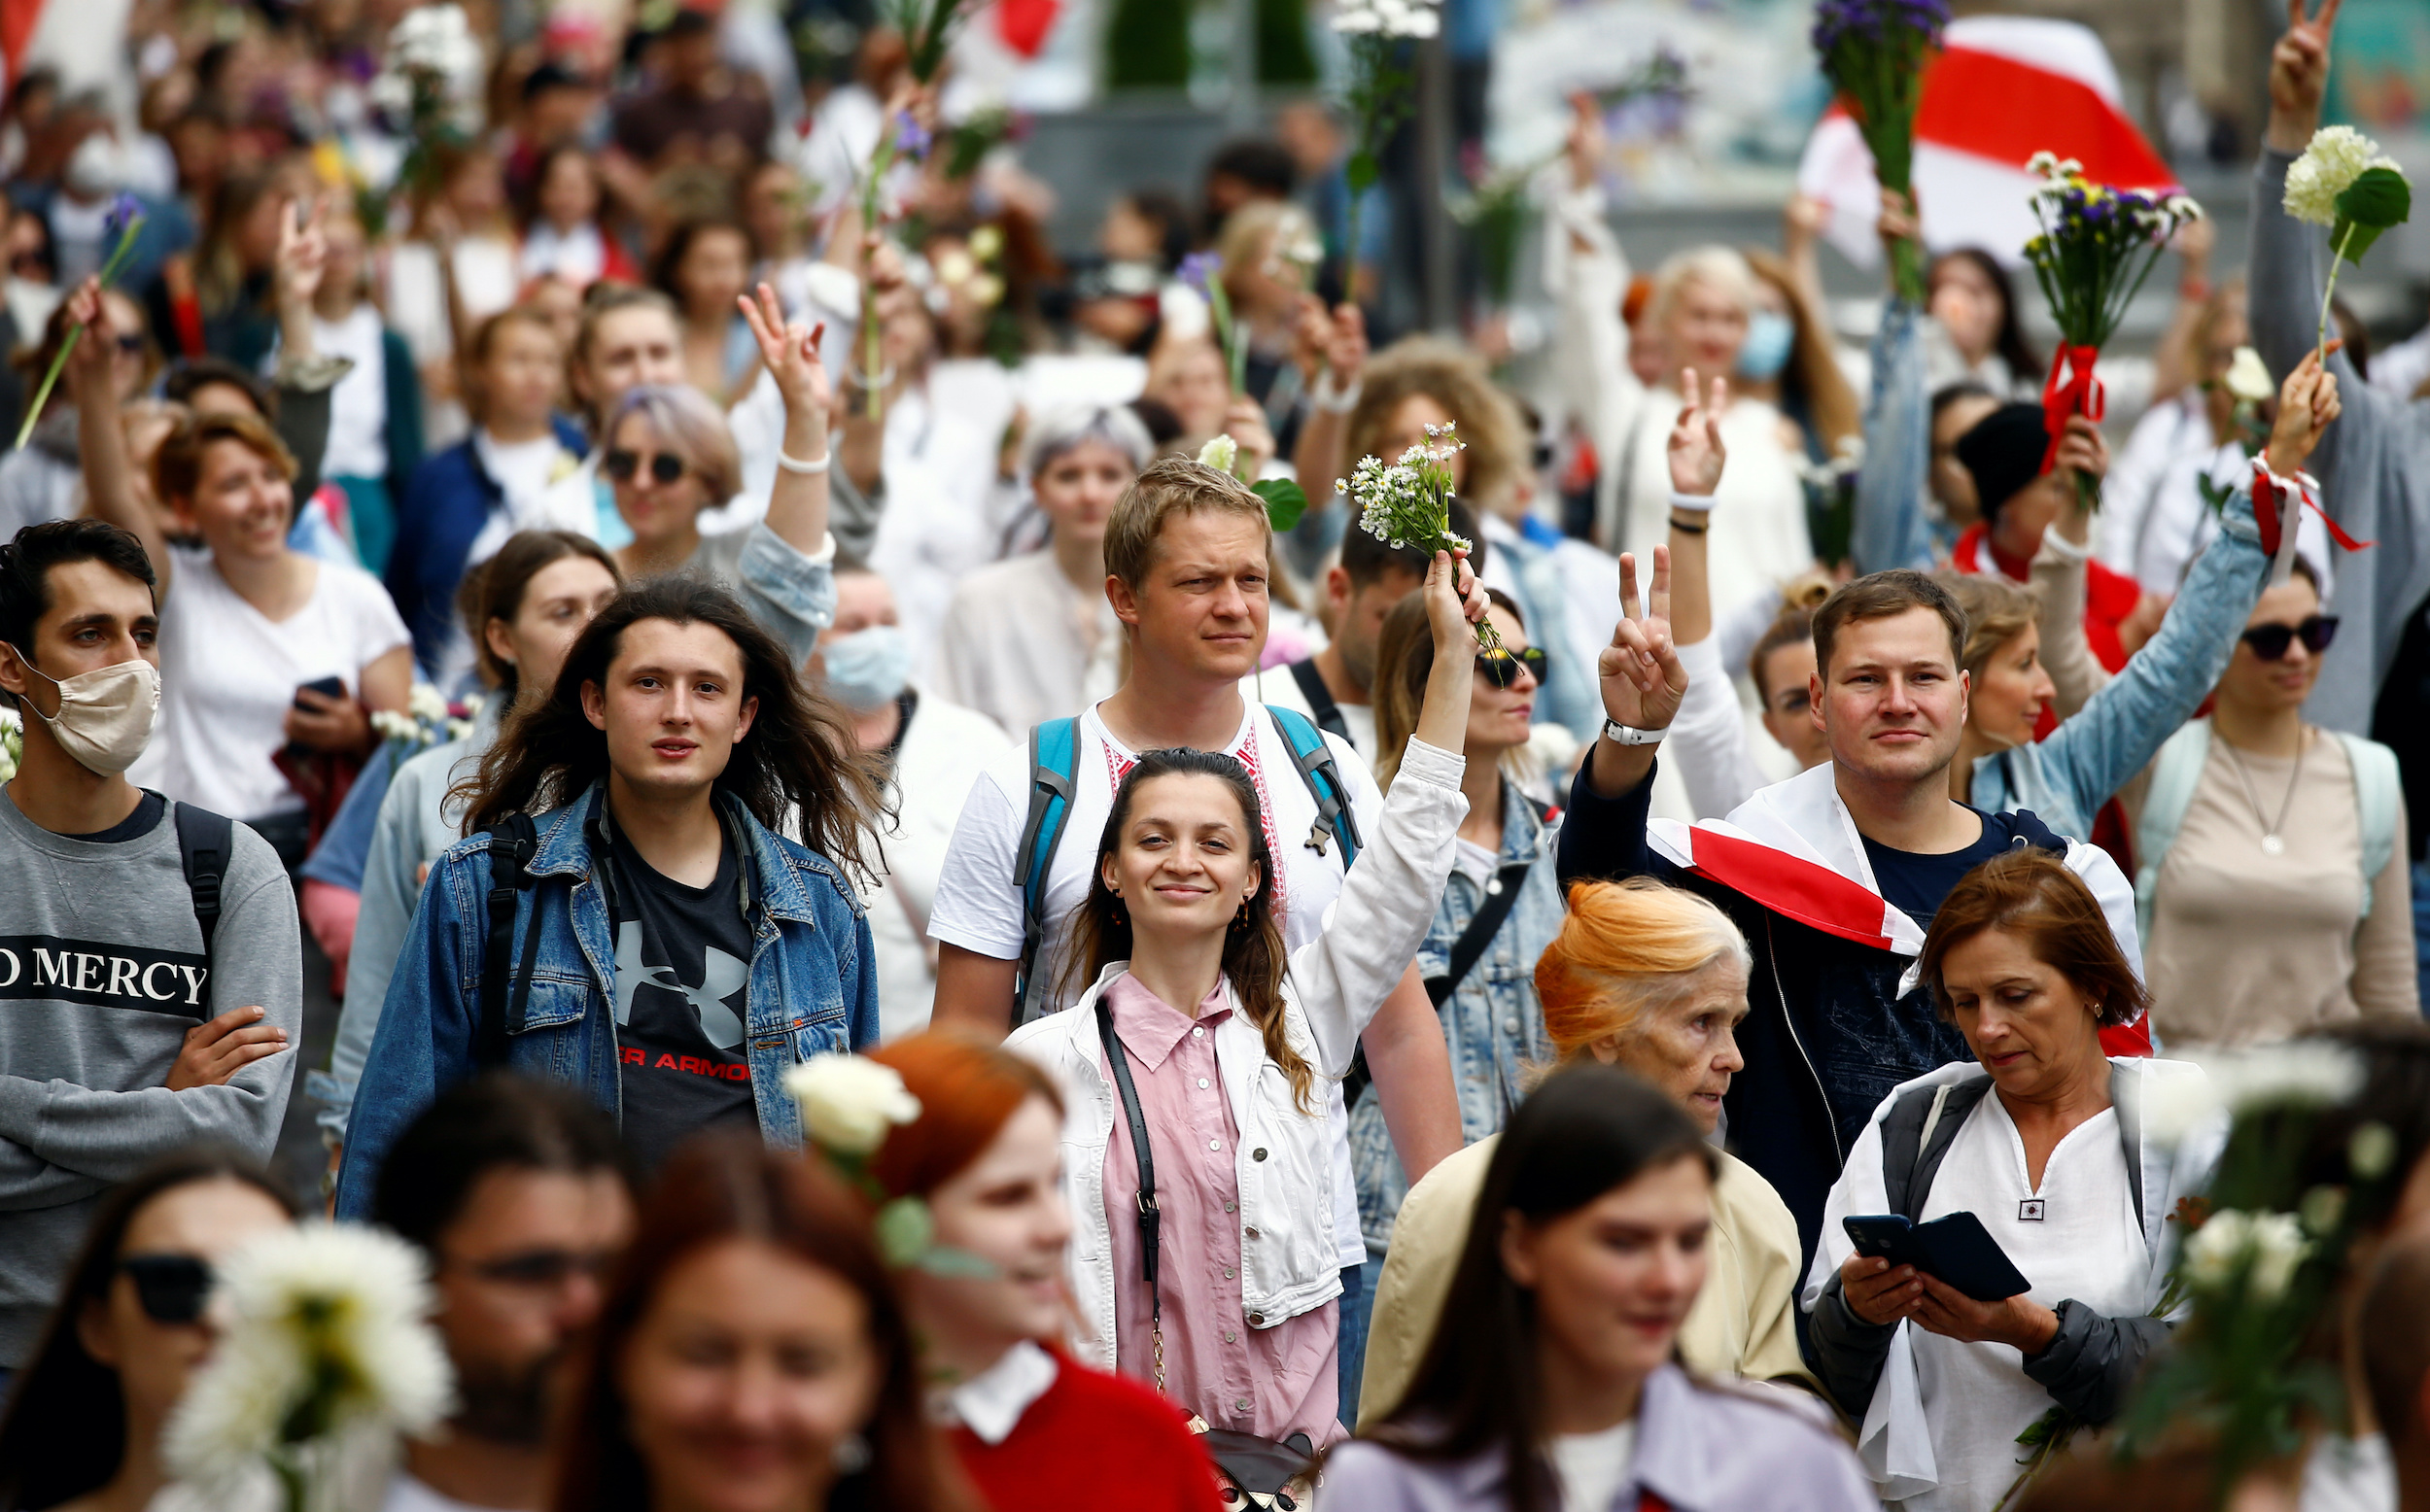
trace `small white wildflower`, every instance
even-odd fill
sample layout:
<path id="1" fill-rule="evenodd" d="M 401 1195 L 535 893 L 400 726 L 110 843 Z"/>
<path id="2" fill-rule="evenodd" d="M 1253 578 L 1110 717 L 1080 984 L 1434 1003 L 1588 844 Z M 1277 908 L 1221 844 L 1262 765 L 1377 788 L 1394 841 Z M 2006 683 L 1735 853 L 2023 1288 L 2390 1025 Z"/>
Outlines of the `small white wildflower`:
<path id="1" fill-rule="evenodd" d="M 2053 175 L 2057 169 L 2059 159 L 2054 153 L 2047 150 L 2035 152 L 2030 158 L 2026 166 L 2028 172 L 2046 177 Z"/>
<path id="2" fill-rule="evenodd" d="M 2314 1236 L 2326 1236 L 2335 1230 L 2344 1211 L 2345 1192 L 2343 1187 L 2326 1185 L 2312 1186 L 2305 1195 L 2299 1207 L 2304 1229 Z"/>
<path id="3" fill-rule="evenodd" d="M 447 704 L 445 699 L 429 683 L 415 682 L 409 691 L 407 710 L 415 719 L 428 723 L 434 723 L 446 718 Z"/>
<path id="4" fill-rule="evenodd" d="M 2347 1155 L 2349 1169 L 2355 1178 L 2366 1181 L 2377 1180 L 2390 1169 L 2397 1153 L 2397 1140 L 2393 1131 L 2383 1122 L 2373 1120 L 2356 1128 L 2349 1140 Z"/>
<path id="5" fill-rule="evenodd" d="M 920 1117 L 922 1107 L 894 1069 L 865 1057 L 842 1053 L 817 1054 L 790 1071 L 783 1080 L 784 1090 L 798 1102 L 808 1137 L 825 1150 L 848 1156 L 864 1157 L 877 1151 L 892 1126 L 911 1123 Z"/>
<path id="6" fill-rule="evenodd" d="M 2223 379 L 2224 386 L 2236 400 L 2245 403 L 2264 403 L 2276 393 L 2268 367 L 2256 350 L 2249 345 L 2237 348 L 2229 368 Z"/>

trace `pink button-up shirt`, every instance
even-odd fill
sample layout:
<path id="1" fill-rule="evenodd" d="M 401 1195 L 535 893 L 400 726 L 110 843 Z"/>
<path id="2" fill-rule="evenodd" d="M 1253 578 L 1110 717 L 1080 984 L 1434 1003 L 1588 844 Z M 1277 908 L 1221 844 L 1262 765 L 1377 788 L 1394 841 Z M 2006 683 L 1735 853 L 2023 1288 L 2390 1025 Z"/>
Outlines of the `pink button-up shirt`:
<path id="1" fill-rule="evenodd" d="M 1192 1015 L 1166 1004 L 1126 973 L 1102 994 L 1131 1068 L 1154 1157 L 1159 1207 L 1163 1389 L 1169 1399 L 1216 1426 L 1279 1439 L 1303 1430 L 1319 1448 L 1345 1436 L 1337 1422 L 1338 1300 L 1268 1327 L 1253 1327 L 1244 1315 L 1234 1121 L 1216 1057 L 1215 1027 L 1231 1013 L 1221 981 Z M 1137 1215 L 1138 1171 L 1127 1118 L 1118 1108 L 1103 1168 L 1115 1289 L 1118 1368 L 1152 1385 L 1157 1378 L 1156 1350 Z"/>

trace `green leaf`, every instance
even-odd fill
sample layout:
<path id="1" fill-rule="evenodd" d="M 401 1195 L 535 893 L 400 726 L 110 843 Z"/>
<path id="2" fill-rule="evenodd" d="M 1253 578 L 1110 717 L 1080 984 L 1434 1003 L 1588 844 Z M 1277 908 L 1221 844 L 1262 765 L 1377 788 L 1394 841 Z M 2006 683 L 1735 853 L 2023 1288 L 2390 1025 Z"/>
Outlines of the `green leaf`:
<path id="1" fill-rule="evenodd" d="M 2342 257 L 2347 261 L 2359 266 L 2363 258 L 2381 232 L 2382 227 L 2342 218 L 2332 227 L 2330 241 L 2334 257 Z"/>
<path id="2" fill-rule="evenodd" d="M 1353 153 L 1345 166 L 1345 178 L 1350 194 L 1358 195 L 1376 183 L 1379 176 L 1379 166 L 1373 154 L 1364 151 Z"/>
<path id="3" fill-rule="evenodd" d="M 2411 198 L 2410 185 L 2399 171 L 2383 166 L 2366 169 L 2335 201 L 2339 218 L 2331 232 L 2331 246 L 2349 262 L 2358 263 L 2382 231 L 2406 222 L 2410 218 Z"/>
<path id="4" fill-rule="evenodd" d="M 917 1263 L 932 1244 L 933 1222 L 925 1204 L 916 1196 L 904 1196 L 885 1203 L 874 1216 L 872 1227 L 883 1256 L 890 1268 L 901 1269 Z"/>
<path id="5" fill-rule="evenodd" d="M 1266 502 L 1272 528 L 1279 533 L 1294 529 L 1309 506 L 1309 499 L 1301 484 L 1291 479 L 1276 478 L 1265 480 L 1252 485 L 1252 492 Z"/>

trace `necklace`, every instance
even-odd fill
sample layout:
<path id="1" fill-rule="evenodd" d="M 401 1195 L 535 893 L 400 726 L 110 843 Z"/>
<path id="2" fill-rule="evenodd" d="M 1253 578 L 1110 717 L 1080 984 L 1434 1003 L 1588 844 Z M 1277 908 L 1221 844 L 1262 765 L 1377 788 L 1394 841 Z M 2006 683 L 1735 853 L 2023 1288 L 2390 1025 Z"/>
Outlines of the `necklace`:
<path id="1" fill-rule="evenodd" d="M 2218 742 L 2225 748 L 2245 797 L 2264 832 L 2260 843 L 2263 853 L 2274 857 L 2282 853 L 2285 847 L 2281 833 L 2299 783 L 2308 743 L 2299 734 L 2298 750 L 2288 782 L 2274 821 L 2265 813 L 2244 765 L 2233 744 L 2223 740 Z"/>

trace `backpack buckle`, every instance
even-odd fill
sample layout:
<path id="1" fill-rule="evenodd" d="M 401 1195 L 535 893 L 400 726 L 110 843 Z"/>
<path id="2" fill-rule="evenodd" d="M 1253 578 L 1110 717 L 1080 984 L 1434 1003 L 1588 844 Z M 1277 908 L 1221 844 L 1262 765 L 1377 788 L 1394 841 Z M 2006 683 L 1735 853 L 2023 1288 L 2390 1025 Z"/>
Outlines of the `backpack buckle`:
<path id="1" fill-rule="evenodd" d="M 1326 856 L 1331 832 L 1321 814 L 1311 827 L 1308 838 L 1304 842 L 1304 847 L 1321 857 Z"/>

